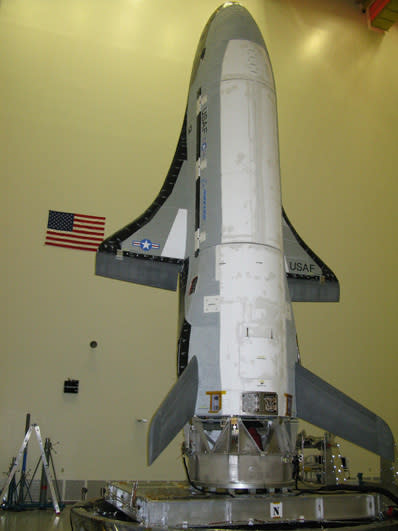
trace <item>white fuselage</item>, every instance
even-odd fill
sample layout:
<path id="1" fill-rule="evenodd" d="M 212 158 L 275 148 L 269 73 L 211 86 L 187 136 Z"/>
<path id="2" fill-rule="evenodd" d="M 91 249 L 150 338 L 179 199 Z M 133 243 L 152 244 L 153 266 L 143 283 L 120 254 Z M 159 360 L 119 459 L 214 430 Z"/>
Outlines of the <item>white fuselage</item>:
<path id="1" fill-rule="evenodd" d="M 221 236 L 219 244 L 201 254 L 198 260 L 207 260 L 210 252 L 215 254 L 215 280 L 219 282 L 219 293 L 208 297 L 204 296 L 203 312 L 219 311 L 219 349 L 206 349 L 201 352 L 191 352 L 199 359 L 199 366 L 213 367 L 217 350 L 221 389 L 209 389 L 201 384 L 196 414 L 244 415 L 242 408 L 242 393 L 251 392 L 277 393 L 278 405 L 274 415 L 292 416 L 293 378 L 288 375 L 296 360 L 296 352 L 287 353 L 287 321 L 292 321 L 291 305 L 287 292 L 283 250 L 281 196 L 275 88 L 270 63 L 264 48 L 253 42 L 239 39 L 229 41 L 223 58 L 220 85 L 220 146 Z M 222 393 L 218 399 L 223 406 L 217 412 L 210 402 L 217 390 Z M 204 175 L 212 161 L 198 162 Z M 206 209 L 216 208 L 208 197 Z M 210 374 L 200 380 L 211 382 Z"/>

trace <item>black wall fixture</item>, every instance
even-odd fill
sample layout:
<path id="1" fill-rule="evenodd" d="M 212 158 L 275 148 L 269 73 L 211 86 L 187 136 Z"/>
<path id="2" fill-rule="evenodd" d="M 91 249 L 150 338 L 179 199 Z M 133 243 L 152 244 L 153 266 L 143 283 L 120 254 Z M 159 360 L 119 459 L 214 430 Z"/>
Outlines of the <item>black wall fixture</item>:
<path id="1" fill-rule="evenodd" d="M 76 380 L 68 379 L 64 381 L 64 390 L 63 388 L 64 393 L 70 393 L 77 394 L 79 390 L 79 380 Z"/>

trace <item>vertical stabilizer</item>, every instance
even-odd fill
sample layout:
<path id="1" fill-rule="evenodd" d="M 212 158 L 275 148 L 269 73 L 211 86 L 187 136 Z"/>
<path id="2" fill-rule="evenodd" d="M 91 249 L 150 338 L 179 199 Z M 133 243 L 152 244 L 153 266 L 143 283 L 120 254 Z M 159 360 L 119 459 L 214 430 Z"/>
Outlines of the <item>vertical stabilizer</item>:
<path id="1" fill-rule="evenodd" d="M 194 416 L 198 386 L 198 363 L 195 355 L 170 391 L 152 418 L 149 429 L 148 444 L 148 464 L 150 465 L 160 454 L 174 438 L 187 422 Z"/>
<path id="2" fill-rule="evenodd" d="M 298 417 L 364 448 L 377 454 L 388 461 L 394 461 L 394 440 L 391 430 L 384 420 L 366 408 L 297 363 L 295 375 L 297 413 Z"/>

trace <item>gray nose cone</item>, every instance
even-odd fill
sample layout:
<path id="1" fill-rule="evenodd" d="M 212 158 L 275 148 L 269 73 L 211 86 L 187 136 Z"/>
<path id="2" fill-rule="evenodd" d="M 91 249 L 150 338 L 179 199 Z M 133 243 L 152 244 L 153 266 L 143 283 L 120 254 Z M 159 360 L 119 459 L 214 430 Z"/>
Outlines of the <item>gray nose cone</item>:
<path id="1" fill-rule="evenodd" d="M 253 41 L 266 48 L 265 44 L 260 31 L 256 23 L 246 8 L 238 3 L 232 2 L 226 2 L 213 13 L 206 25 L 201 35 L 198 46 L 193 65 L 190 84 L 192 84 L 196 76 L 200 63 L 209 52 L 209 48 L 212 54 L 219 55 L 220 49 L 224 50 L 228 41 L 237 39 Z"/>

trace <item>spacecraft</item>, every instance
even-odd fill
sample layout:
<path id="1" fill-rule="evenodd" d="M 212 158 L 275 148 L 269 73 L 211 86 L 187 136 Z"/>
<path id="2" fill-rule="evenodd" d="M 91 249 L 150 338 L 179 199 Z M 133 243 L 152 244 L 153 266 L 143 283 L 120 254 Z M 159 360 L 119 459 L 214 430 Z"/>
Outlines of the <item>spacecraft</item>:
<path id="1" fill-rule="evenodd" d="M 168 290 L 178 290 L 179 302 L 177 358 L 178 379 L 152 418 L 148 440 L 148 463 L 152 463 L 179 432 L 184 429 L 183 451 L 190 479 L 201 487 L 233 489 L 284 488 L 292 484 L 298 418 L 302 419 L 371 451 L 392 462 L 394 458 L 394 440 L 388 425 L 379 417 L 311 372 L 301 364 L 291 302 L 335 302 L 339 300 L 339 282 L 332 270 L 318 257 L 297 233 L 282 206 L 281 195 L 276 94 L 271 62 L 262 35 L 248 11 L 237 3 L 228 1 L 213 14 L 202 33 L 193 65 L 184 119 L 174 158 L 158 196 L 142 215 L 102 242 L 96 255 L 96 274 Z"/>

